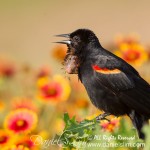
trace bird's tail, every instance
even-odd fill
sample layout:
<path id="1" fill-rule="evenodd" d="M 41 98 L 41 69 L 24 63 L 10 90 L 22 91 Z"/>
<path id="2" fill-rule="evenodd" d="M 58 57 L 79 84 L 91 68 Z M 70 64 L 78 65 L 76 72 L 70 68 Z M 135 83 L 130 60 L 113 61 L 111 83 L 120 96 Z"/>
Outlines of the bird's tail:
<path id="1" fill-rule="evenodd" d="M 137 113 L 134 111 L 132 111 L 129 115 L 129 116 L 131 119 L 134 126 L 137 130 L 139 137 L 139 138 L 144 139 L 145 139 L 145 136 L 143 132 L 142 133 L 142 128 L 145 124 L 149 124 L 148 123 L 149 118 L 146 117 Z"/>

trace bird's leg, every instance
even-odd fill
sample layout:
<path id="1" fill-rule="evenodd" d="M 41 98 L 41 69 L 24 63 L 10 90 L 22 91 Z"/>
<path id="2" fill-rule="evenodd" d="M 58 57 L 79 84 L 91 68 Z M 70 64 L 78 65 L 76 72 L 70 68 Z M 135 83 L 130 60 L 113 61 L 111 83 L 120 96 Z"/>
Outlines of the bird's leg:
<path id="1" fill-rule="evenodd" d="M 110 113 L 105 113 L 101 114 L 98 116 L 96 118 L 97 121 L 104 120 L 111 121 L 105 117 L 107 117 L 108 116 L 112 114 Z"/>

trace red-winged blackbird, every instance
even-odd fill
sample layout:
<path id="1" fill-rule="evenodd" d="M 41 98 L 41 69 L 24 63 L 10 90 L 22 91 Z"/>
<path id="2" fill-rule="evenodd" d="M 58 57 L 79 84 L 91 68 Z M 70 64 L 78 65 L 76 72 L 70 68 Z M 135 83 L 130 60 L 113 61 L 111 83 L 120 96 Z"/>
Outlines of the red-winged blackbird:
<path id="1" fill-rule="evenodd" d="M 132 119 L 133 124 L 137 130 L 140 138 L 144 138 L 144 135 L 141 130 L 144 124 L 149 122 L 147 121 L 150 117 L 150 86 L 139 74 L 133 67 L 126 62 L 120 58 L 116 56 L 102 47 L 98 39 L 94 33 L 90 30 L 86 29 L 79 29 L 69 34 L 62 34 L 57 36 L 59 36 L 68 38 L 68 40 L 57 42 L 60 43 L 67 44 L 68 48 L 68 54 L 65 60 L 66 61 L 68 57 L 74 56 L 77 59 L 69 59 L 74 61 L 77 60 L 77 65 L 74 64 L 72 68 L 70 67 L 69 73 L 75 73 L 70 71 L 75 69 L 76 65 L 78 68 L 78 76 L 81 81 L 85 87 L 90 99 L 95 106 L 105 112 L 105 114 L 97 118 L 105 117 L 109 114 L 117 115 L 115 116 L 127 115 Z"/>

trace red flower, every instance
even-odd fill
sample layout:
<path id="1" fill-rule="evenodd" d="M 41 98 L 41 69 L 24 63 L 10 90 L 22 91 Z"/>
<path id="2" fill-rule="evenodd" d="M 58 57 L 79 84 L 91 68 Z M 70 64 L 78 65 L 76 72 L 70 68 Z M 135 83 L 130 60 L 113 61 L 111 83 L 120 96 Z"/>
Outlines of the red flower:
<path id="1" fill-rule="evenodd" d="M 11 142 L 11 134 L 6 131 L 2 129 L 0 129 L 0 149 L 6 146 L 7 144 L 8 146 Z"/>
<path id="2" fill-rule="evenodd" d="M 27 133 L 34 129 L 37 123 L 37 116 L 34 112 L 27 109 L 19 109 L 12 111 L 6 118 L 4 124 L 6 129 L 8 129 L 10 131 L 15 132 L 13 133 L 27 132 Z"/>
<path id="3" fill-rule="evenodd" d="M 38 85 L 39 91 L 38 89 L 39 95 L 38 93 L 39 98 L 45 101 L 53 102 L 55 103 L 60 101 L 64 101 L 67 100 L 70 94 L 71 90 L 70 86 L 67 80 L 62 77 L 63 76 L 57 75 L 55 76 L 51 79 L 44 77 L 46 78 L 40 78 L 38 81 Z"/>
<path id="4" fill-rule="evenodd" d="M 37 147 L 34 143 L 30 138 L 31 137 L 27 135 L 27 136 L 24 135 L 20 137 L 19 138 L 15 144 L 18 148 L 20 145 L 21 145 L 28 148 L 28 149 L 33 150 L 37 150 Z"/>
<path id="5" fill-rule="evenodd" d="M 1 61 L 0 68 L 0 75 L 7 77 L 11 77 L 15 74 L 16 70 L 16 69 L 13 63 L 9 62 Z"/>
<path id="6" fill-rule="evenodd" d="M 106 131 L 113 132 L 115 129 L 116 128 L 120 125 L 119 124 L 120 118 L 112 118 L 110 121 L 110 122 L 106 120 L 102 121 L 100 124 L 103 130 L 104 129 Z"/>
<path id="7" fill-rule="evenodd" d="M 129 44 L 127 43 L 123 43 L 119 46 L 118 50 L 115 51 L 116 56 L 117 55 L 129 63 L 135 65 L 139 66 L 141 65 L 148 60 L 148 54 L 143 46 L 137 43 L 133 43 Z"/>

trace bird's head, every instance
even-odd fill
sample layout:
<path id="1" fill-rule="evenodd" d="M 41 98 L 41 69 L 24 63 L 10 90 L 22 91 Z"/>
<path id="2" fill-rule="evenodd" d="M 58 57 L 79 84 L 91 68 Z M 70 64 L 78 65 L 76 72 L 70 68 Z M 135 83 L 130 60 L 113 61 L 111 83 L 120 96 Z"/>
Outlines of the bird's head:
<path id="1" fill-rule="evenodd" d="M 66 72 L 70 73 L 74 73 L 76 72 L 72 70 L 77 70 L 80 66 L 86 57 L 92 55 L 90 54 L 96 53 L 96 47 L 100 46 L 98 39 L 92 31 L 87 29 L 79 29 L 69 34 L 61 34 L 56 36 L 60 37 L 64 37 L 67 39 L 56 43 L 66 44 L 68 48 L 67 55 L 66 55 L 64 63 L 66 67 L 65 67 L 67 71 Z"/>
<path id="2" fill-rule="evenodd" d="M 68 38 L 66 39 L 68 40 L 64 40 L 56 43 L 67 44 L 68 48 L 68 52 L 69 52 L 75 55 L 79 56 L 84 54 L 84 57 L 89 49 L 90 49 L 91 52 L 91 46 L 95 46 L 100 45 L 97 37 L 96 36 L 91 30 L 87 29 L 79 29 L 69 34 L 61 34 L 56 36 Z"/>

